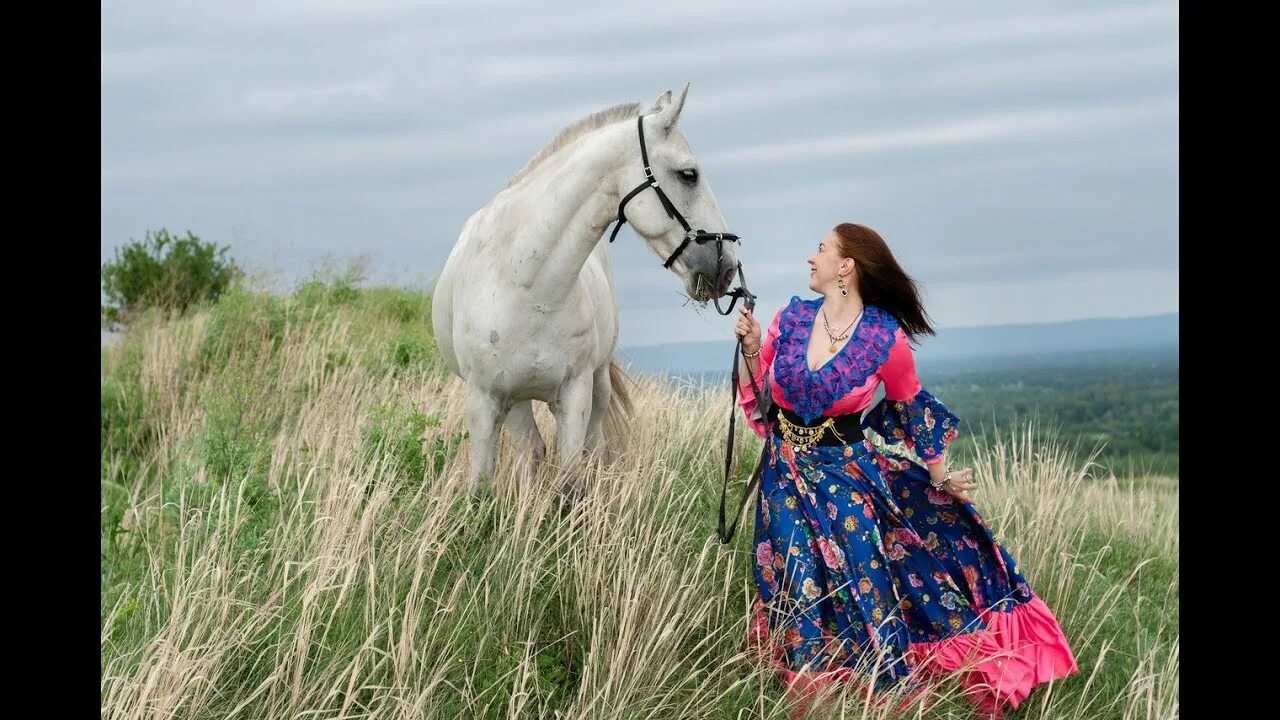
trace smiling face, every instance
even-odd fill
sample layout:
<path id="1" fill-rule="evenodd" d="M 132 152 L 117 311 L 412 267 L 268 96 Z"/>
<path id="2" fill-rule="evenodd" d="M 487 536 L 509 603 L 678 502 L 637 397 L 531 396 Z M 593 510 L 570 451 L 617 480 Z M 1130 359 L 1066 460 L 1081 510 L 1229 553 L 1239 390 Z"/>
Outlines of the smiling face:
<path id="1" fill-rule="evenodd" d="M 839 253 L 838 239 L 833 231 L 820 242 L 816 250 L 807 260 L 811 269 L 809 279 L 809 289 L 824 295 L 838 291 L 837 279 L 842 278 L 847 288 L 852 289 L 853 281 L 854 260 L 847 258 L 843 258 Z"/>

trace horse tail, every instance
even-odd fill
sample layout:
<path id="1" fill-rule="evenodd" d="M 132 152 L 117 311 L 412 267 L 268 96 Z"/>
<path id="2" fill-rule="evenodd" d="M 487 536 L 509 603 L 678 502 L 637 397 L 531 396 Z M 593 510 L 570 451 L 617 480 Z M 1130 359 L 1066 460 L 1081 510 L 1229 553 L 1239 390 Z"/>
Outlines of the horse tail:
<path id="1" fill-rule="evenodd" d="M 634 410 L 631 394 L 631 387 L 635 382 L 624 370 L 616 359 L 610 358 L 609 372 L 611 391 L 610 401 L 603 420 L 603 429 L 606 439 L 606 445 L 615 448 L 629 435 L 629 426 Z"/>

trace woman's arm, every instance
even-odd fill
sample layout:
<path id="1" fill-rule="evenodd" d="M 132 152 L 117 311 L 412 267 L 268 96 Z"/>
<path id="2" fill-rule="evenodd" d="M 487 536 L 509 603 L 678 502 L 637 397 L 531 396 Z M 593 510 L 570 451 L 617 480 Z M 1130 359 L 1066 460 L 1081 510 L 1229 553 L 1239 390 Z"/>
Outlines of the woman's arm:
<path id="1" fill-rule="evenodd" d="M 877 372 L 885 386 L 885 399 L 868 417 L 886 440 L 901 440 L 914 450 L 928 469 L 931 485 L 965 502 L 971 502 L 967 493 L 977 486 L 972 481 L 972 470 L 967 468 L 949 472 L 945 455 L 947 446 L 958 434 L 959 419 L 923 387 L 917 375 L 912 351 L 905 333 L 899 328 L 888 358 Z M 885 435 L 885 431 L 894 434 L 894 439 Z"/>
<path id="2" fill-rule="evenodd" d="M 742 351 L 737 356 L 739 382 L 740 388 L 745 387 L 750 387 L 753 377 L 756 386 L 759 386 L 761 377 L 761 365 L 760 358 L 758 354 L 750 358 L 745 357 L 743 353 L 752 353 L 759 349 L 760 345 L 757 341 L 755 350 L 750 349 L 744 340 Z"/>
<path id="3" fill-rule="evenodd" d="M 773 340 L 778 336 L 781 311 L 776 314 L 767 332 L 761 337 L 760 325 L 749 311 L 742 307 L 740 317 L 735 326 L 735 334 L 742 338 L 742 349 L 737 359 L 739 373 L 738 402 L 743 411 L 749 426 L 761 437 L 765 436 L 764 420 L 757 411 L 759 404 L 755 389 L 762 388 L 764 374 L 768 372 L 774 356 Z M 752 355 L 749 359 L 743 355 Z M 751 374 L 746 373 L 749 368 Z"/>

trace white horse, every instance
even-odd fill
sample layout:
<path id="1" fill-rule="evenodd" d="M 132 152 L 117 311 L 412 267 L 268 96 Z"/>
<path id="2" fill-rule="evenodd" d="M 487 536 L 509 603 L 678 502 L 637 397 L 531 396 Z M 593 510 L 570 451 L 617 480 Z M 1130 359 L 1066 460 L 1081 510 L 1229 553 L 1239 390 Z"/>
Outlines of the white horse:
<path id="1" fill-rule="evenodd" d="M 583 451 L 604 451 L 603 416 L 627 401 L 621 369 L 613 359 L 618 336 L 618 306 L 604 231 L 617 216 L 620 200 L 645 180 L 637 124 L 642 105 L 631 103 L 603 109 L 568 126 L 517 173 L 505 188 L 467 220 L 434 288 L 432 317 L 434 334 L 445 363 L 466 382 L 465 412 L 471 444 L 471 492 L 491 492 L 500 431 L 504 421 L 515 438 L 527 444 L 539 462 L 547 450 L 534 420 L 531 400 L 547 402 L 556 422 L 556 455 L 567 466 Z M 688 92 L 688 84 L 677 102 L 667 90 L 642 117 L 651 172 L 679 211 L 694 228 L 723 233 L 725 223 L 714 196 L 677 124 Z M 728 291 L 737 262 L 734 244 L 726 242 L 719 257 L 714 243 L 688 244 L 669 268 L 683 280 L 687 295 L 701 303 Z M 668 258 L 687 236 L 683 228 L 669 215 L 651 187 L 628 200 L 624 217 L 660 258 Z M 565 488 L 577 497 L 583 490 L 575 473 Z"/>

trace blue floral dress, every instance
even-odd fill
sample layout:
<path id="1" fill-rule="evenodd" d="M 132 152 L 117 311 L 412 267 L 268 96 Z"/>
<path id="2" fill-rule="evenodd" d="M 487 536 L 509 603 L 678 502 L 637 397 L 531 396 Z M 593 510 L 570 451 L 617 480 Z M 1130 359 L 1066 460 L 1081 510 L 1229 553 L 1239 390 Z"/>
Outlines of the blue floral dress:
<path id="1" fill-rule="evenodd" d="M 798 447 L 784 440 L 769 419 L 761 417 L 749 386 L 739 402 L 750 424 L 767 442 L 753 535 L 754 575 L 758 592 L 750 638 L 789 689 L 803 697 L 837 679 L 877 690 L 922 688 L 920 680 L 935 673 L 956 673 L 974 704 L 989 717 L 999 718 L 1006 707 L 1016 707 L 1035 686 L 1079 671 L 1056 618 L 1031 589 L 1015 561 L 972 506 L 930 487 L 928 468 L 904 457 L 880 453 L 866 436 L 844 437 L 845 444 Z M 860 425 L 891 443 L 905 443 L 926 463 L 942 461 L 947 444 L 959 434 L 959 419 L 918 383 L 908 340 L 891 313 L 867 304 L 849 342 L 827 363 L 813 371 L 806 360 L 809 338 L 822 299 L 793 299 L 774 318 L 760 350 L 761 370 L 769 375 L 772 401 L 812 426 L 827 417 L 867 411 Z M 885 386 L 885 398 L 871 407 L 879 385 Z"/>

